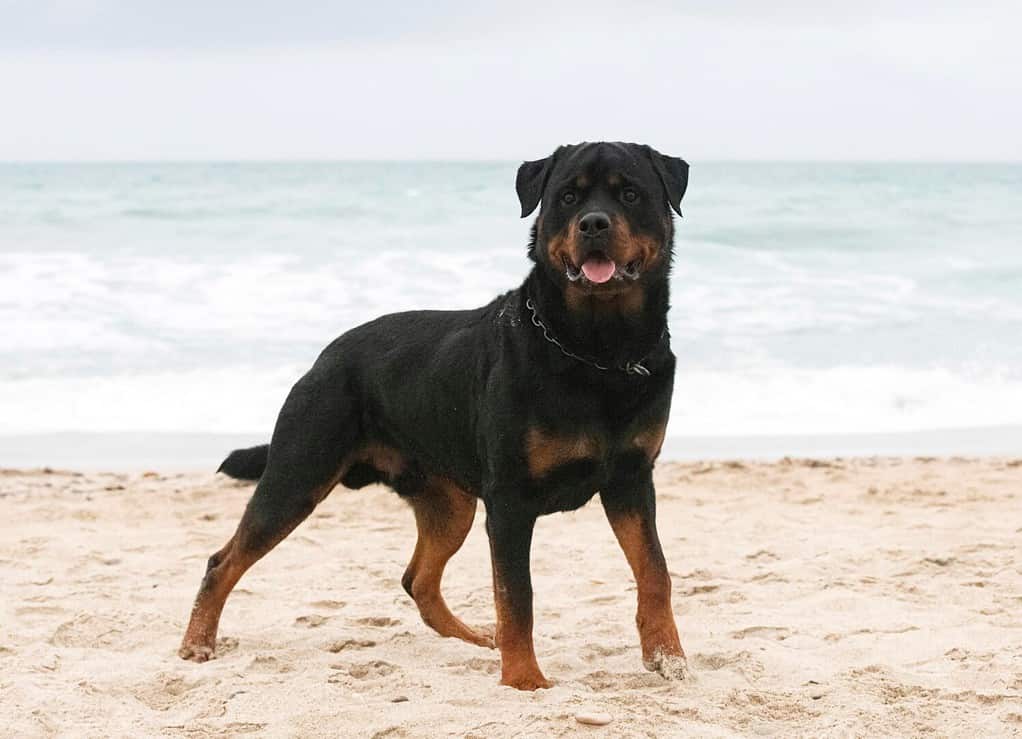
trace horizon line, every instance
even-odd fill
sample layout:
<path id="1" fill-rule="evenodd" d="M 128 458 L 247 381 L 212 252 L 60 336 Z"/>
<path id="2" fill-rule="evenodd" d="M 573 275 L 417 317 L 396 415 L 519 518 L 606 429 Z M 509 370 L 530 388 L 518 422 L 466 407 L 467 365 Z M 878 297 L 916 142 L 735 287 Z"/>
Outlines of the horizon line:
<path id="1" fill-rule="evenodd" d="M 321 157 L 275 157 L 259 158 L 225 157 L 221 158 L 168 158 L 146 159 L 123 158 L 43 159 L 0 159 L 0 166 L 19 165 L 140 165 L 235 164 L 503 164 L 514 164 L 524 160 L 505 158 L 436 157 L 409 158 L 391 157 L 369 158 Z M 702 160 L 687 159 L 688 163 L 723 164 L 951 164 L 976 165 L 1022 165 L 1022 159 L 1007 159 L 897 158 L 859 159 L 837 158 L 762 158 L 710 157 Z"/>

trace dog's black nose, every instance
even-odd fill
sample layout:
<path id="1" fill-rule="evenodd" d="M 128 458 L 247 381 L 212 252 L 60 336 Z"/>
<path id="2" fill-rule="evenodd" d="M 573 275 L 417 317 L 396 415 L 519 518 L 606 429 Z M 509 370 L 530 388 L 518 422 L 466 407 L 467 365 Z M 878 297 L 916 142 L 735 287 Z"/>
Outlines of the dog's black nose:
<path id="1" fill-rule="evenodd" d="M 609 217 L 605 212 L 595 211 L 587 214 L 580 219 L 579 224 L 579 228 L 583 235 L 587 237 L 595 237 L 604 233 L 610 228 L 610 221 Z"/>

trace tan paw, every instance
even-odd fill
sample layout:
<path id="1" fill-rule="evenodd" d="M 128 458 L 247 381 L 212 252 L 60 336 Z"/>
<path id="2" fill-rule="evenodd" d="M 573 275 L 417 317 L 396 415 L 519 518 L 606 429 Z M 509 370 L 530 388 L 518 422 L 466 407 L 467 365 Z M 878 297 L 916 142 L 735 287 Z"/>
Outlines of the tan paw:
<path id="1" fill-rule="evenodd" d="M 474 638 L 470 639 L 471 643 L 491 649 L 496 649 L 495 634 L 495 626 L 483 626 L 477 627 L 471 630 L 473 634 Z"/>
<path id="2" fill-rule="evenodd" d="M 540 673 L 509 677 L 503 677 L 501 681 L 501 685 L 509 686 L 518 690 L 527 691 L 534 691 L 538 689 L 549 689 L 554 685 L 549 681 Z"/>
<path id="3" fill-rule="evenodd" d="M 668 653 L 663 650 L 656 650 L 652 658 L 643 658 L 644 667 L 649 671 L 656 672 L 668 680 L 685 680 L 691 678 L 691 673 L 688 667 L 687 659 L 683 653 L 679 654 Z"/>
<path id="4" fill-rule="evenodd" d="M 200 663 L 208 661 L 214 658 L 214 648 L 206 645 L 190 644 L 185 643 L 178 649 L 178 656 L 183 659 Z"/>

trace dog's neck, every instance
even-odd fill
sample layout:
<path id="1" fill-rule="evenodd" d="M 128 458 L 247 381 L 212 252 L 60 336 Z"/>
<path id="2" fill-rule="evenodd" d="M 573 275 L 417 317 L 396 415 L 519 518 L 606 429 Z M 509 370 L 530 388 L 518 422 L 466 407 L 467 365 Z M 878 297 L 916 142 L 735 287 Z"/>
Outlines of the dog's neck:
<path id="1" fill-rule="evenodd" d="M 630 292 L 608 298 L 601 298 L 575 291 L 575 287 L 559 281 L 537 263 L 526 279 L 522 289 L 533 302 L 540 317 L 555 338 L 571 352 L 587 356 L 609 366 L 617 366 L 642 359 L 654 351 L 665 337 L 669 304 L 669 289 L 666 275 L 652 281 L 646 286 L 635 285 Z"/>

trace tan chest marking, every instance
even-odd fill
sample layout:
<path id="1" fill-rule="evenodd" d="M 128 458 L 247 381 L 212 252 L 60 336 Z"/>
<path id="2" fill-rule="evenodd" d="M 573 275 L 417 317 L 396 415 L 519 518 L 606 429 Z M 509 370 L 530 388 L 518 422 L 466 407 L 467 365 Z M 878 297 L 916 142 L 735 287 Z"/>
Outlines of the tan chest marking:
<path id="1" fill-rule="evenodd" d="M 603 441 L 595 437 L 584 435 L 556 435 L 534 427 L 527 431 L 525 437 L 525 451 L 528 470 L 531 477 L 536 478 L 542 477 L 557 467 L 575 461 L 600 458 L 605 452 Z"/>
<path id="2" fill-rule="evenodd" d="M 659 456 L 665 436 L 666 428 L 666 421 L 660 421 L 640 430 L 632 439 L 633 445 L 643 450 L 648 460 L 652 463 Z"/>

